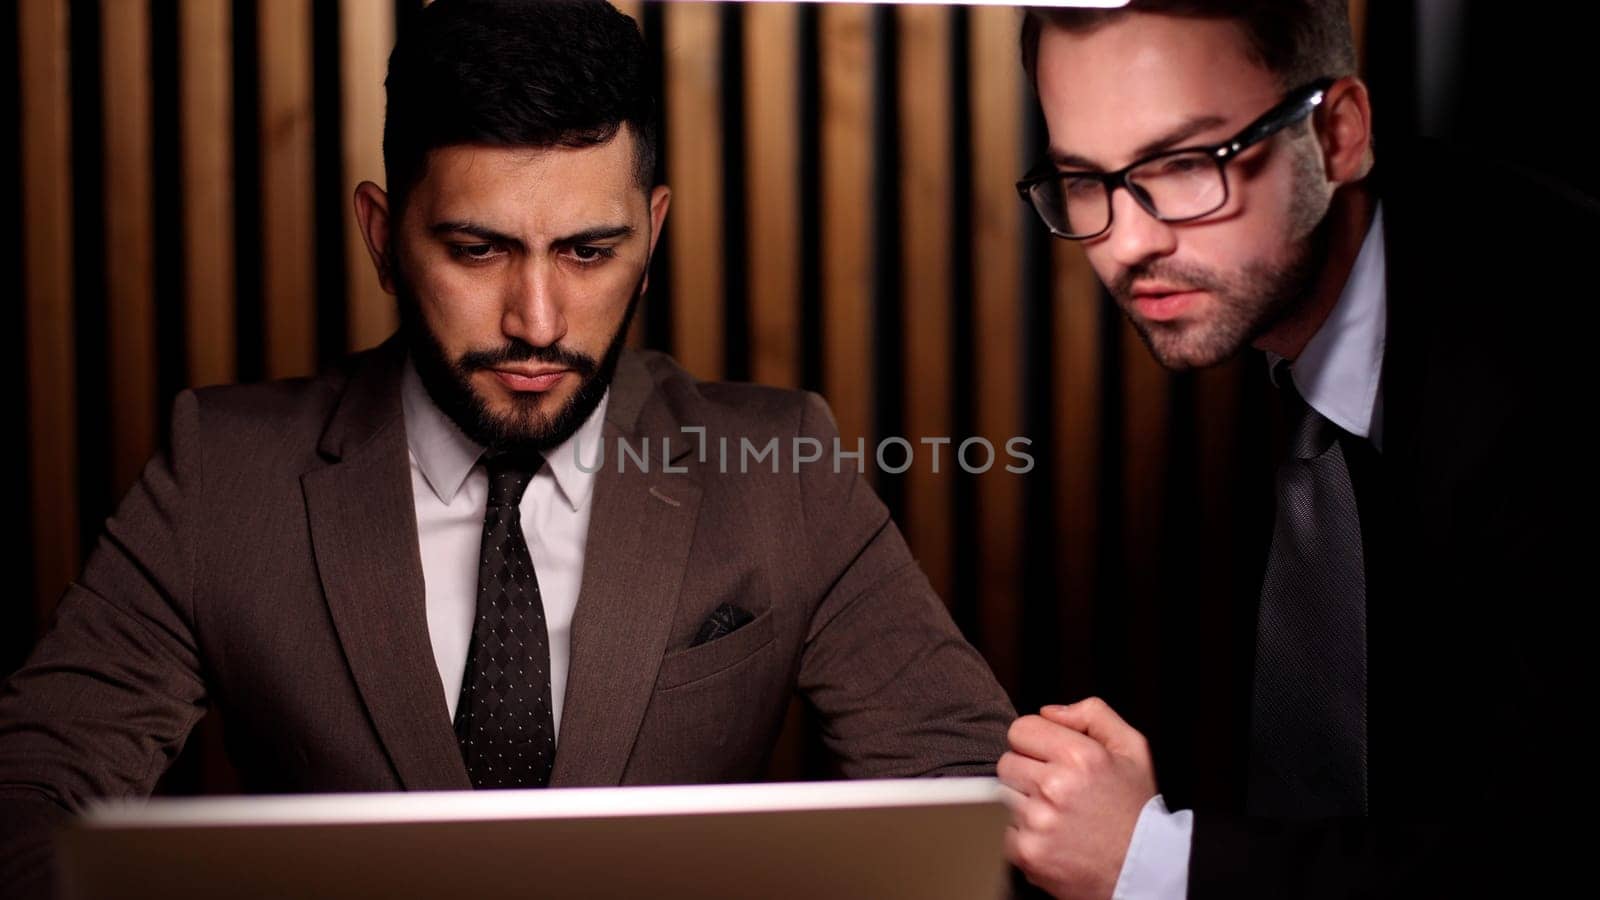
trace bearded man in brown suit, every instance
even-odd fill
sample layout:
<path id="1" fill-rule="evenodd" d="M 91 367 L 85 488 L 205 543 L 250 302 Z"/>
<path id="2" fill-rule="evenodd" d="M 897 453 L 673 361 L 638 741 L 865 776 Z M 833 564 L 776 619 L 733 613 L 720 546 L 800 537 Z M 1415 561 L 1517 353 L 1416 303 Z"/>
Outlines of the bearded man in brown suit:
<path id="1" fill-rule="evenodd" d="M 146 795 L 209 707 L 222 711 L 231 758 L 248 792 L 323 792 L 751 781 L 762 777 L 792 695 L 805 697 L 845 777 L 991 773 L 1014 713 L 981 657 L 963 640 L 853 460 L 834 457 L 838 436 L 826 405 L 813 394 L 696 381 L 665 356 L 622 349 L 668 207 L 669 189 L 654 184 L 653 90 L 635 23 L 604 4 L 440 0 L 426 9 L 390 57 L 384 147 L 389 191 L 363 183 L 355 203 L 380 279 L 398 298 L 403 327 L 393 339 L 319 378 L 183 392 L 175 402 L 169 441 L 119 507 L 45 637 L 0 697 L 0 894 L 48 891 L 51 826 L 92 797 Z M 777 458 L 748 459 L 776 440 Z"/>

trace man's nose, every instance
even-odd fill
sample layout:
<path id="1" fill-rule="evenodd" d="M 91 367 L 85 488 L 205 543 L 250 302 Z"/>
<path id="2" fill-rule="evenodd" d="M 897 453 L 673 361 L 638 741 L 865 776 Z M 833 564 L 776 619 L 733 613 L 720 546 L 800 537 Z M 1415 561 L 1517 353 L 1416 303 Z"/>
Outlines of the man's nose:
<path id="1" fill-rule="evenodd" d="M 503 333 L 536 347 L 553 346 L 566 335 L 567 325 L 560 301 L 560 290 L 551 267 L 540 265 L 536 260 L 526 264 L 510 288 L 502 318 Z"/>
<path id="2" fill-rule="evenodd" d="M 1112 192 L 1112 219 L 1110 229 L 1105 240 L 1113 260 L 1124 268 L 1129 268 L 1152 259 L 1168 255 L 1175 249 L 1176 235 L 1171 225 L 1158 219 L 1138 202 L 1131 192 L 1138 188 L 1129 188 Z"/>

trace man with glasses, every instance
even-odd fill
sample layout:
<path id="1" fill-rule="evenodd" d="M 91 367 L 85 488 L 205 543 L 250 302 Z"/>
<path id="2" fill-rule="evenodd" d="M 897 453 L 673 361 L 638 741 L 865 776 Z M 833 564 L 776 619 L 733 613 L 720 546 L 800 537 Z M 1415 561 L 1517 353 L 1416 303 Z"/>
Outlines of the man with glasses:
<path id="1" fill-rule="evenodd" d="M 1251 348 L 1263 351 L 1285 410 L 1287 445 L 1275 472 L 1275 521 L 1245 606 L 1252 657 L 1237 668 L 1236 709 L 1198 710 L 1206 740 L 1237 743 L 1236 773 L 1202 773 L 1237 799 L 1216 808 L 1180 809 L 1188 784 L 1161 784 L 1145 737 L 1098 698 L 1044 710 L 1015 722 L 998 774 L 1014 793 L 1008 852 L 1031 880 L 1061 897 L 1446 895 L 1508 887 L 1522 894 L 1561 869 L 1554 818 L 1578 768 L 1576 631 L 1560 622 L 1577 571 L 1590 479 L 1568 470 L 1579 355 L 1557 344 L 1548 323 L 1587 339 L 1593 297 L 1571 273 L 1597 223 L 1594 207 L 1560 189 L 1436 146 L 1395 144 L 1376 167 L 1368 90 L 1358 78 L 1345 0 L 1135 0 L 1121 11 L 1030 11 L 1022 34 L 1023 61 L 1039 95 L 1050 140 L 1047 158 L 1017 185 L 1054 236 L 1081 242 L 1097 275 L 1161 364 L 1176 371 L 1213 366 Z"/>

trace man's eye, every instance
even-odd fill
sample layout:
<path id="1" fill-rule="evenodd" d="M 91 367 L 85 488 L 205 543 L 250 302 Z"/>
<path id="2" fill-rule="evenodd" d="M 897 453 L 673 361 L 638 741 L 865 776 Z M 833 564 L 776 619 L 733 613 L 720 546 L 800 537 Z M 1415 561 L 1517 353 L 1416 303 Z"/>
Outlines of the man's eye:
<path id="1" fill-rule="evenodd" d="M 571 249 L 571 253 L 579 262 L 588 263 L 594 263 L 615 255 L 614 251 L 610 248 L 586 245 L 574 245 Z"/>
<path id="2" fill-rule="evenodd" d="M 1104 187 L 1098 179 L 1088 178 L 1068 178 L 1063 181 L 1064 193 L 1069 197 L 1076 199 L 1098 195 Z"/>
<path id="3" fill-rule="evenodd" d="M 478 260 L 487 259 L 494 255 L 494 245 L 489 243 L 481 243 L 477 244 L 457 244 L 452 246 L 452 253 L 459 258 Z"/>

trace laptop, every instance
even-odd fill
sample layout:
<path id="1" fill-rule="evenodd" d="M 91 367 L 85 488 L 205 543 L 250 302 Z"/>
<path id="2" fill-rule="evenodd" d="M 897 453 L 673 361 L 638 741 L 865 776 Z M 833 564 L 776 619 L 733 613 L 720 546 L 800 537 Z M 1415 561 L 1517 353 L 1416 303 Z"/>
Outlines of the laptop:
<path id="1" fill-rule="evenodd" d="M 76 900 L 120 898 L 395 898 L 400 897 L 731 898 L 859 900 L 894 897 L 963 900 L 1003 897 L 1009 883 L 1002 842 L 1008 819 L 998 783 L 989 777 L 804 783 L 491 791 L 294 795 L 103 801 L 89 808 L 61 833 L 59 862 L 64 896 Z"/>

